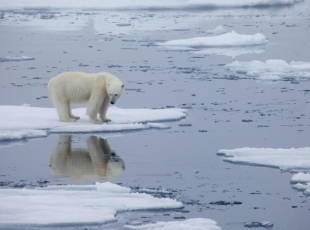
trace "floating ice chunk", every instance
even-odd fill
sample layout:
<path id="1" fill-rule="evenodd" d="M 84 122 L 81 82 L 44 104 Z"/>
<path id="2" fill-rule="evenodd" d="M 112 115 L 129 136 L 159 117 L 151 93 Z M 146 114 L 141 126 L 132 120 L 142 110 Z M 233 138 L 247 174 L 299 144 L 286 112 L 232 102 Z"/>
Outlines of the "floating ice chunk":
<path id="1" fill-rule="evenodd" d="M 310 196 L 310 182 L 305 184 L 298 183 L 292 186 L 292 188 L 297 190 L 303 192 L 304 195 L 306 196 Z"/>
<path id="2" fill-rule="evenodd" d="M 200 47 L 225 47 L 244 46 L 248 46 L 263 45 L 268 43 L 268 41 L 264 35 L 259 33 L 252 35 L 242 35 L 232 31 L 233 32 L 226 33 L 221 35 L 209 37 L 199 37 L 186 39 L 174 40 L 167 41 L 165 42 L 157 43 L 158 45 L 167 46 L 177 46 Z"/>
<path id="3" fill-rule="evenodd" d="M 9 57 L 0 58 L 0 62 L 12 62 L 16 61 L 14 62 L 20 61 L 24 61 L 35 60 L 35 58 L 26 56 L 17 57 L 13 57 L 7 56 Z"/>
<path id="4" fill-rule="evenodd" d="M 148 194 L 132 193 L 131 189 L 107 182 L 108 183 L 98 183 L 92 186 L 88 185 L 72 186 L 51 186 L 44 189 L 0 189 L 0 227 L 10 227 L 27 225 L 28 226 L 38 226 L 42 225 L 55 226 L 89 224 L 98 224 L 116 220 L 115 216 L 117 212 L 136 210 L 148 210 L 177 209 L 183 207 L 182 203 L 166 198 L 156 198 Z"/>
<path id="5" fill-rule="evenodd" d="M 217 155 L 224 156 L 224 161 L 240 164 L 259 166 L 264 166 L 278 168 L 288 170 L 295 172 L 302 171 L 310 171 L 310 147 L 303 148 L 280 149 L 262 148 L 245 148 L 233 149 L 229 150 L 223 149 L 218 151 Z M 291 178 L 291 183 L 296 184 L 292 187 L 295 189 L 303 192 L 306 196 L 310 196 L 310 173 L 298 173 Z"/>
<path id="6" fill-rule="evenodd" d="M 227 70 L 246 75 L 246 76 L 254 78 L 267 79 L 276 80 L 286 78 L 310 78 L 310 62 L 297 62 L 291 61 L 293 62 L 288 63 L 283 60 L 270 59 L 264 62 L 256 60 L 248 62 L 243 62 L 235 61 L 232 63 L 225 66 Z"/>
<path id="7" fill-rule="evenodd" d="M 291 183 L 294 184 L 292 187 L 297 190 L 303 192 L 304 195 L 309 196 L 310 196 L 310 173 L 298 173 L 294 175 L 291 180 Z"/>
<path id="8" fill-rule="evenodd" d="M 251 228 L 256 228 L 260 227 L 267 228 L 271 228 L 275 225 L 270 222 L 265 221 L 257 222 L 259 221 L 254 221 L 252 222 L 246 223 L 245 222 L 244 227 Z"/>
<path id="9" fill-rule="evenodd" d="M 209 30 L 206 31 L 207 34 L 223 34 L 228 32 L 225 28 L 224 26 L 220 25 L 221 26 L 217 26 L 216 28 Z"/>
<path id="10" fill-rule="evenodd" d="M 306 147 L 304 148 L 279 149 L 265 148 L 241 148 L 228 150 L 224 149 L 219 150 L 217 154 L 225 157 L 224 161 L 235 163 L 251 165 L 263 166 L 279 168 L 284 169 L 294 170 L 305 169 L 310 169 L 310 147 Z"/>
<path id="11" fill-rule="evenodd" d="M 291 183 L 293 184 L 298 183 L 305 183 L 309 182 L 310 184 L 310 174 L 308 173 L 299 173 L 295 174 L 291 179 Z"/>
<path id="12" fill-rule="evenodd" d="M 88 118 L 85 114 L 85 108 L 74 109 L 72 112 L 82 118 L 76 122 L 59 122 L 56 112 L 54 108 L 44 108 L 20 106 L 0 106 L 0 131 L 6 130 L 2 138 L 8 139 L 9 135 L 13 136 L 21 130 L 46 130 L 44 131 L 28 131 L 29 135 L 38 135 L 45 132 L 52 133 L 80 133 L 103 132 L 113 132 L 139 130 L 143 130 L 152 128 L 163 129 L 168 128 L 168 126 L 151 122 L 173 121 L 182 119 L 187 116 L 184 109 L 171 108 L 167 109 L 123 109 L 115 107 L 109 108 L 107 116 L 111 118 L 113 122 L 106 124 L 95 124 L 89 123 Z"/>
<path id="13" fill-rule="evenodd" d="M 190 219 L 182 221 L 178 221 L 160 222 L 142 225 L 138 226 L 132 225 L 126 225 L 125 224 L 124 229 L 135 230 L 190 230 L 221 230 L 221 229 L 214 220 L 203 218 L 192 218 L 194 219 Z"/>

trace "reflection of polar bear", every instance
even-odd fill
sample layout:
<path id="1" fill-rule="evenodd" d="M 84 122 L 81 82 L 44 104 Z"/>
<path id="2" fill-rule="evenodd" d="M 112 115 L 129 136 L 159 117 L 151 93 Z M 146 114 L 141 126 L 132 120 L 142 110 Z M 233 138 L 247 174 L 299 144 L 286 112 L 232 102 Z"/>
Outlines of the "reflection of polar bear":
<path id="1" fill-rule="evenodd" d="M 48 84 L 48 88 L 51 99 L 58 113 L 60 121 L 68 122 L 75 121 L 80 118 L 73 115 L 71 111 L 71 103 L 81 103 L 88 102 L 87 111 L 87 115 L 89 115 L 91 123 L 109 122 L 110 121 L 106 116 L 109 103 L 114 104 L 118 98 L 123 94 L 124 86 L 120 79 L 111 74 L 106 72 L 96 73 L 70 72 L 65 72 L 51 79 Z M 97 113 L 99 114 L 100 120 L 97 119 Z"/>
<path id="2" fill-rule="evenodd" d="M 116 177 L 124 171 L 125 167 L 124 161 L 115 153 L 111 150 L 107 140 L 93 136 L 89 136 L 87 140 L 87 149 L 79 148 L 72 148 L 72 135 L 60 135 L 58 139 L 57 145 L 52 154 L 50 158 L 50 166 L 53 172 L 59 174 L 72 177 L 73 178 L 96 178 L 110 180 Z"/>

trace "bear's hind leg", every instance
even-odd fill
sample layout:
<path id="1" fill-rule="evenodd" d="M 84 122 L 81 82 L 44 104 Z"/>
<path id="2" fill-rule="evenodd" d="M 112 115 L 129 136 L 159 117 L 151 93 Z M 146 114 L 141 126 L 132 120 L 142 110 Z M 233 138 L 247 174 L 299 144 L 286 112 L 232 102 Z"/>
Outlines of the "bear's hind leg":
<path id="1" fill-rule="evenodd" d="M 73 115 L 72 113 L 70 101 L 68 104 L 68 113 L 69 117 L 76 120 L 77 120 L 81 118 L 78 116 Z"/>
<path id="2" fill-rule="evenodd" d="M 68 112 L 69 110 L 69 102 L 65 102 L 59 101 L 56 104 L 55 102 L 55 106 L 59 116 L 59 120 L 62 122 L 73 122 L 77 120 L 70 117 Z"/>

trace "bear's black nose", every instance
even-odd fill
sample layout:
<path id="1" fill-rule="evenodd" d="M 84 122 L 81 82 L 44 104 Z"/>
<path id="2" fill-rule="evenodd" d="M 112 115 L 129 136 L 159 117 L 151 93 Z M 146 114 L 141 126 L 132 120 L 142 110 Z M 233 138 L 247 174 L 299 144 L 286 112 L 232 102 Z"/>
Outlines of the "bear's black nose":
<path id="1" fill-rule="evenodd" d="M 111 104 L 113 104 L 115 103 L 111 101 Z"/>

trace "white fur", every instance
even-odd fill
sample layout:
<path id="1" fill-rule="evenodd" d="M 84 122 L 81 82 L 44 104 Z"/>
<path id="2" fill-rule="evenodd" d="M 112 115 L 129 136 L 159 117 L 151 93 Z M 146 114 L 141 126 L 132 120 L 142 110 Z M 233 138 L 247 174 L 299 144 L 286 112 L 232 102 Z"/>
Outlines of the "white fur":
<path id="1" fill-rule="evenodd" d="M 109 103 L 114 104 L 118 98 L 122 95 L 124 88 L 122 81 L 112 74 L 105 72 L 95 73 L 73 72 L 65 72 L 51 79 L 48 84 L 49 95 L 57 111 L 60 120 L 65 122 L 76 121 L 79 117 L 73 115 L 71 111 L 71 103 L 83 103 L 88 102 L 87 113 L 92 123 L 98 123 L 111 121 L 106 116 L 107 108 L 108 110 Z M 96 117 L 98 113 L 100 120 Z"/>

